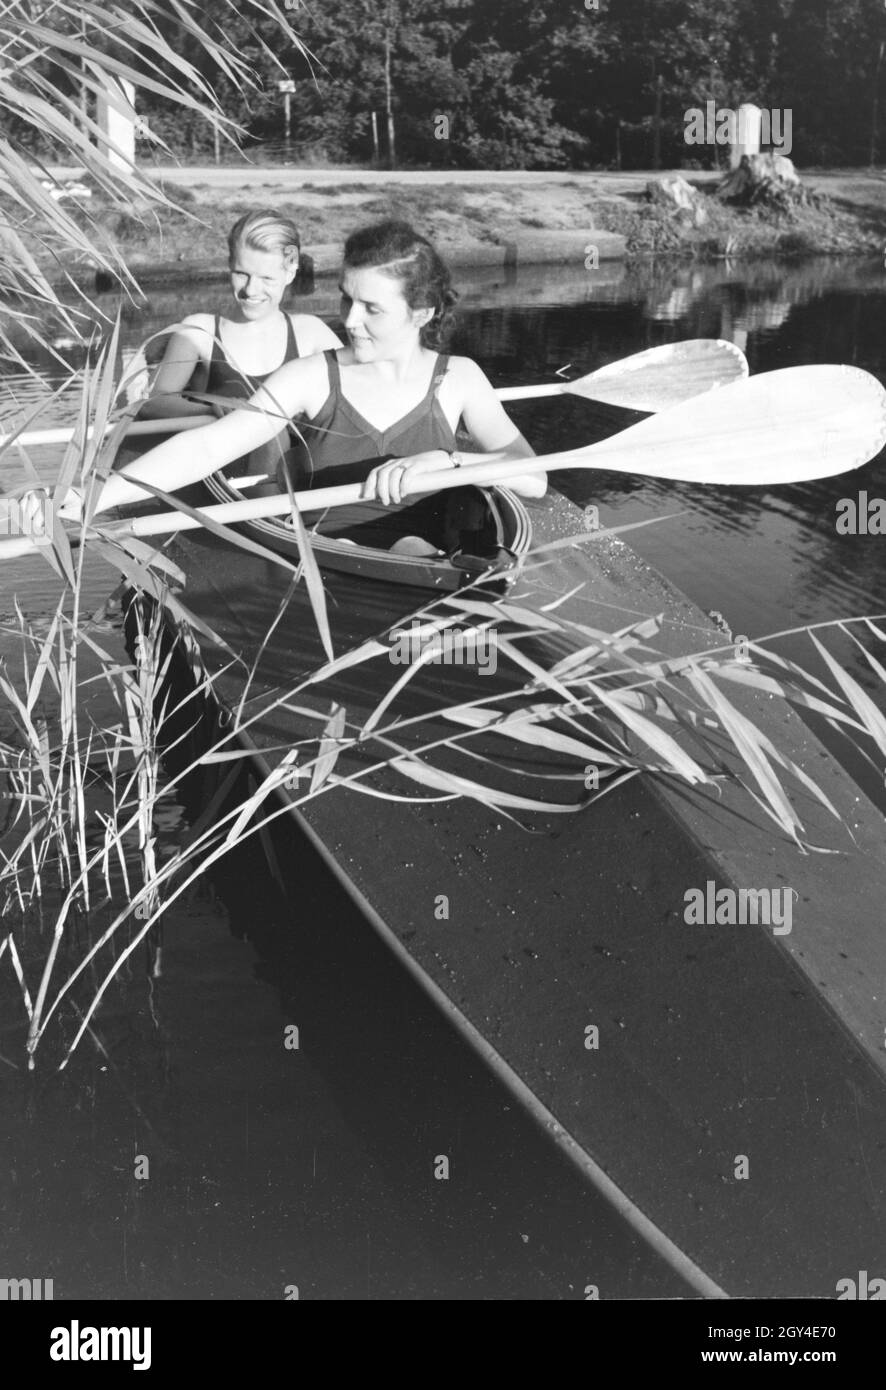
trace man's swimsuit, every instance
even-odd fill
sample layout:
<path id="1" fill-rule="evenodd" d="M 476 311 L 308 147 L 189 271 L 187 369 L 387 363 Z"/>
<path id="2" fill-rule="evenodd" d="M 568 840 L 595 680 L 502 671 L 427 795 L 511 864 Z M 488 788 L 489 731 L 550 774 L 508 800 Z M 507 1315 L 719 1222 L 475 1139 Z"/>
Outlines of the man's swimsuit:
<path id="1" fill-rule="evenodd" d="M 249 374 L 241 371 L 228 360 L 221 339 L 221 317 L 216 315 L 214 321 L 212 354 L 207 368 L 200 374 L 206 384 L 198 388 L 192 382 L 189 391 L 201 390 L 208 394 L 247 401 L 267 380 L 280 367 L 300 356 L 291 316 L 286 313 L 287 335 L 284 356 L 278 368 L 259 374 Z M 265 493 L 277 494 L 277 473 L 283 459 L 287 458 L 297 440 L 286 427 L 270 441 L 229 465 L 225 471 L 232 475 L 243 474 L 266 474 L 269 479 L 268 484 L 250 490 L 250 495 Z"/>

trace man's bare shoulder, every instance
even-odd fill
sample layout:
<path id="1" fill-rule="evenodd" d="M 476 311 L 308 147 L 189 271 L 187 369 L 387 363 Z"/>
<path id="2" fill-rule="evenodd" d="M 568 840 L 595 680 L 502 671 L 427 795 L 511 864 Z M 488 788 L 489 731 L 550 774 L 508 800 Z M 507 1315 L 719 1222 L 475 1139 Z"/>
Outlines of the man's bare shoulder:
<path id="1" fill-rule="evenodd" d="M 291 313 L 289 317 L 291 321 L 301 356 L 307 356 L 341 346 L 341 342 L 331 329 L 319 317 L 307 314 Z"/>
<path id="2" fill-rule="evenodd" d="M 211 346 L 215 335 L 215 316 L 208 313 L 195 313 L 183 317 L 174 327 L 174 331 L 192 342 L 201 346 L 208 344 Z"/>

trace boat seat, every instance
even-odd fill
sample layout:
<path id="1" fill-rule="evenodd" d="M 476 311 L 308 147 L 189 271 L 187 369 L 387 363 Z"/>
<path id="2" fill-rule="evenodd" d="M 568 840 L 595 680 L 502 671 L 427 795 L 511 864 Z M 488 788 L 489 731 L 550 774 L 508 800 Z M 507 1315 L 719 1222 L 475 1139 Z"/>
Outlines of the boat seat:
<path id="1" fill-rule="evenodd" d="M 423 557 L 444 557 L 446 552 L 436 547 L 432 543 L 417 535 L 408 535 L 400 538 L 389 547 L 391 553 Z"/>

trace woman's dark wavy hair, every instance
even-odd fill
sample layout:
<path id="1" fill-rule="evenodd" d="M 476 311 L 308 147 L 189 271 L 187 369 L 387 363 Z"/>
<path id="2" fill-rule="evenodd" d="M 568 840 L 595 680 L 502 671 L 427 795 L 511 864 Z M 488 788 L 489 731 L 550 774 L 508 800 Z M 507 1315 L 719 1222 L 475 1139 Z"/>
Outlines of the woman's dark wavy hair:
<path id="1" fill-rule="evenodd" d="M 421 346 L 437 349 L 443 344 L 454 322 L 454 307 L 459 297 L 452 285 L 449 269 L 428 239 L 422 236 L 409 224 L 403 221 L 389 220 L 357 230 L 347 239 L 344 250 L 344 264 L 347 269 L 371 268 L 380 270 L 399 281 L 406 301 L 411 309 L 434 308 L 433 316 L 420 330 Z"/>

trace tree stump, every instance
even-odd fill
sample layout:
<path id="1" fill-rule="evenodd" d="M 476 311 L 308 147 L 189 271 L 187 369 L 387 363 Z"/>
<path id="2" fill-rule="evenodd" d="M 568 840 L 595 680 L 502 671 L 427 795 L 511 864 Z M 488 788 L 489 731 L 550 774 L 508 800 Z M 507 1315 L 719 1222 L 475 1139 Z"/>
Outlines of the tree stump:
<path id="1" fill-rule="evenodd" d="M 817 205 L 819 200 L 801 181 L 791 159 L 774 152 L 743 156 L 737 168 L 725 176 L 718 187 L 716 195 L 720 200 L 745 207 L 763 204 L 778 210 L 789 212 L 796 206 Z"/>

